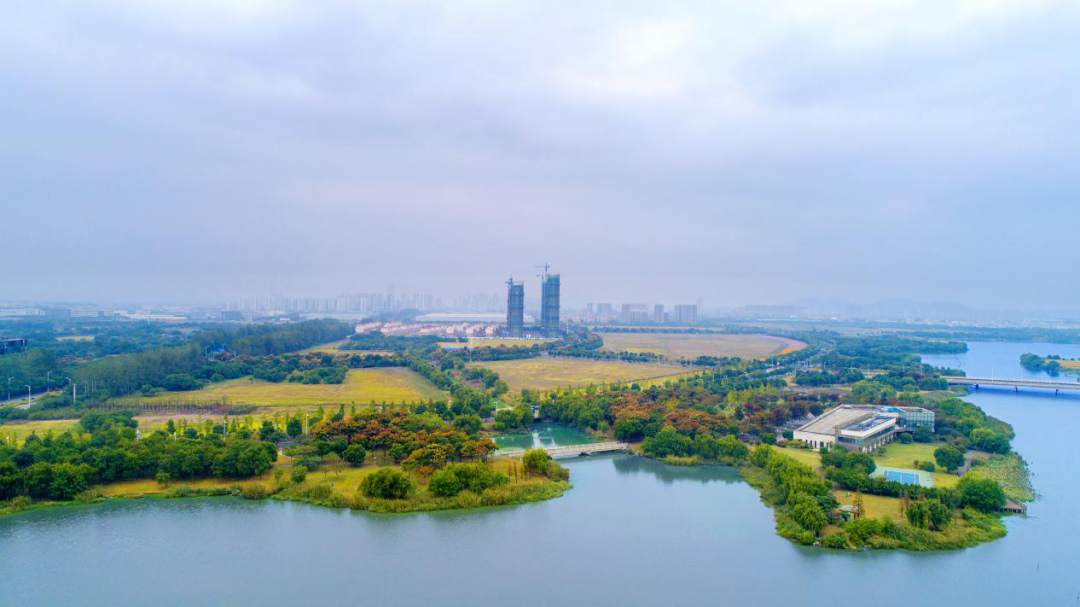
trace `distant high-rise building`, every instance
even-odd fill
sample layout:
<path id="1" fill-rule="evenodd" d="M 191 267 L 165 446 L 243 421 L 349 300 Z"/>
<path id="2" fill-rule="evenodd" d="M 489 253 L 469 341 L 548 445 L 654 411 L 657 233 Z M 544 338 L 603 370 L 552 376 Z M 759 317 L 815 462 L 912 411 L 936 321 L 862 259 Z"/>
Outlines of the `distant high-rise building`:
<path id="1" fill-rule="evenodd" d="M 598 303 L 596 309 L 596 314 L 597 320 L 610 321 L 614 316 L 614 308 L 612 303 Z"/>
<path id="2" fill-rule="evenodd" d="M 647 321 L 649 317 L 646 304 L 640 303 L 625 303 L 621 305 L 620 322 L 629 323 L 633 323 Z"/>
<path id="3" fill-rule="evenodd" d="M 659 324 L 663 324 L 666 320 L 664 308 L 664 304 L 654 304 L 653 322 Z"/>
<path id="4" fill-rule="evenodd" d="M 510 337 L 522 337 L 524 329 L 524 284 L 520 282 L 515 282 L 511 277 L 507 282 L 508 289 L 507 310 L 507 332 Z"/>
<path id="5" fill-rule="evenodd" d="M 545 337 L 557 337 L 560 332 L 559 328 L 560 318 L 560 274 L 547 275 L 546 270 L 542 277 L 541 329 Z"/>
<path id="6" fill-rule="evenodd" d="M 679 324 L 686 324 L 691 325 L 697 323 L 698 313 L 698 309 L 697 305 L 691 304 L 679 304 L 674 306 L 674 321 Z"/>

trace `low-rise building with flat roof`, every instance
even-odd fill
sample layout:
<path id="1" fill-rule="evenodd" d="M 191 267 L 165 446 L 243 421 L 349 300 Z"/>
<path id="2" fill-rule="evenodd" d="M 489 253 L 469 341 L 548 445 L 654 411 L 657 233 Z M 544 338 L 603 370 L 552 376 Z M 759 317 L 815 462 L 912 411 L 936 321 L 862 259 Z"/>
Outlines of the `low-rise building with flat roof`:
<path id="1" fill-rule="evenodd" d="M 840 405 L 803 425 L 793 432 L 793 439 L 805 442 L 814 449 L 838 444 L 849 450 L 871 452 L 892 441 L 898 433 L 909 431 L 921 426 L 934 428 L 934 413 L 922 407 L 905 407 L 861 405 Z"/>

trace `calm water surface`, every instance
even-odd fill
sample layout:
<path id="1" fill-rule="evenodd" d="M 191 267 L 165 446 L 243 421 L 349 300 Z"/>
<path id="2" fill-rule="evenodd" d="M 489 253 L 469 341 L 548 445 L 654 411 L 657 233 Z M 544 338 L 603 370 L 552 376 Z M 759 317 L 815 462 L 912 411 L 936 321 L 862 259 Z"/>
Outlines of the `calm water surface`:
<path id="1" fill-rule="evenodd" d="M 533 427 L 530 433 L 517 434 L 497 437 L 495 441 L 500 450 L 524 449 L 583 444 L 593 442 L 592 436 L 571 427 L 555 424 L 542 424 Z"/>
<path id="2" fill-rule="evenodd" d="M 121 502 L 41 511 L 0 519 L 0 604 L 22 605 L 257 604 L 361 604 L 668 605 L 675 604 L 798 605 L 818 596 L 816 604 L 856 602 L 875 605 L 1080 605 L 1080 491 L 1077 487 L 1080 398 L 985 390 L 971 398 L 990 413 L 1014 423 L 1018 435 L 1014 444 L 1031 464 L 1041 500 L 1031 505 L 1028 519 L 1008 518 L 1009 536 L 1001 541 L 960 552 L 920 554 L 901 552 L 848 554 L 795 546 L 775 535 L 771 511 L 760 503 L 756 492 L 725 467 L 680 468 L 622 454 L 569 461 L 574 488 L 560 499 L 529 506 L 464 513 L 400 516 L 376 516 L 288 503 L 214 499 Z M 1034 345 L 972 342 L 970 353 L 948 359 L 973 374 L 984 366 L 1018 373 L 1018 356 Z M 1047 346 L 1047 352 L 1080 357 L 1080 346 Z"/>

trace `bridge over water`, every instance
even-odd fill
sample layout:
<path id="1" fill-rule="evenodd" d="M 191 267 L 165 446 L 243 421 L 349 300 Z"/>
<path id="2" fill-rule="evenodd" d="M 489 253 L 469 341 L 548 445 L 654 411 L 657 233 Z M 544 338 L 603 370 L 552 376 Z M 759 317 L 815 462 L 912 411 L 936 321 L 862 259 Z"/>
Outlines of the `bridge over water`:
<path id="1" fill-rule="evenodd" d="M 579 444 L 579 445 L 562 446 L 540 447 L 546 451 L 552 458 L 584 456 L 599 453 L 618 451 L 625 451 L 629 450 L 628 444 L 624 442 L 618 442 L 610 441 L 608 442 Z M 525 454 L 525 449 L 516 449 L 493 454 L 493 457 L 520 458 Z"/>
<path id="2" fill-rule="evenodd" d="M 1011 387 L 1017 392 L 1021 388 L 1054 389 L 1055 394 L 1062 390 L 1080 391 L 1080 383 L 1076 383 L 1044 380 L 993 378 L 963 377 L 946 377 L 947 383 L 951 385 L 965 385 L 978 389 L 982 386 Z"/>

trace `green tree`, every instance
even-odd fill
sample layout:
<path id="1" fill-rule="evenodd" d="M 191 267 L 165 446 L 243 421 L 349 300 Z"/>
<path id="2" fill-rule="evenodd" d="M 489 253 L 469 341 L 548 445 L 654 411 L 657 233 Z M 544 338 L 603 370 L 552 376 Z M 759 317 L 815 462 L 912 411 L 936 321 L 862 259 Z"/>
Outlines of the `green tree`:
<path id="1" fill-rule="evenodd" d="M 302 421 L 299 417 L 295 417 L 289 419 L 286 425 L 286 433 L 291 438 L 296 438 L 302 434 L 303 426 Z"/>
<path id="2" fill-rule="evenodd" d="M 1005 505 L 1006 501 L 1004 492 L 999 484 L 991 479 L 977 478 L 966 474 L 957 485 L 957 489 L 960 494 L 962 505 L 973 507 L 983 512 L 991 512 L 999 509 Z"/>
<path id="3" fill-rule="evenodd" d="M 807 495 L 804 499 L 799 499 L 792 509 L 792 518 L 803 527 L 817 534 L 828 524 L 828 519 L 818 503 L 812 497 Z"/>
<path id="4" fill-rule="evenodd" d="M 969 435 L 972 445 L 977 449 L 994 453 L 1007 454 L 1010 450 L 1010 446 L 1009 439 L 1005 436 L 987 428 L 978 427 L 972 430 Z"/>
<path id="5" fill-rule="evenodd" d="M 550 458 L 549 454 L 544 449 L 530 449 L 525 452 L 522 458 L 523 465 L 527 473 L 532 474 L 538 474 L 542 475 L 546 473 L 547 469 L 547 463 Z"/>
<path id="6" fill-rule="evenodd" d="M 671 455 L 682 456 L 687 455 L 691 447 L 691 442 L 689 438 L 679 434 L 671 426 L 666 426 L 654 435 L 645 439 L 642 444 L 642 449 L 645 454 L 653 457 L 662 458 Z"/>
<path id="7" fill-rule="evenodd" d="M 944 468 L 950 472 L 954 472 L 964 464 L 964 455 L 956 448 L 950 445 L 946 445 L 935 449 L 934 454 L 935 460 L 938 466 Z"/>
<path id="8" fill-rule="evenodd" d="M 479 416 L 475 414 L 468 414 L 458 416 L 454 419 L 453 426 L 470 436 L 476 436 L 479 432 L 481 428 L 481 420 Z"/>
<path id="9" fill-rule="evenodd" d="M 929 509 L 924 499 L 910 503 L 906 510 L 906 517 L 912 526 L 923 529 L 927 528 L 929 523 Z"/>
<path id="10" fill-rule="evenodd" d="M 358 443 L 353 443 L 348 446 L 342 454 L 342 459 L 346 462 L 354 466 L 362 465 L 365 461 L 367 452 L 363 445 Z"/>
<path id="11" fill-rule="evenodd" d="M 869 454 L 859 451 L 855 451 L 850 453 L 845 457 L 843 465 L 844 469 L 858 469 L 868 475 L 872 474 L 876 469 L 876 464 L 873 459 Z"/>
<path id="12" fill-rule="evenodd" d="M 937 499 L 926 499 L 928 510 L 928 520 L 931 528 L 939 531 L 944 529 L 952 522 L 952 512 L 944 503 Z"/>

